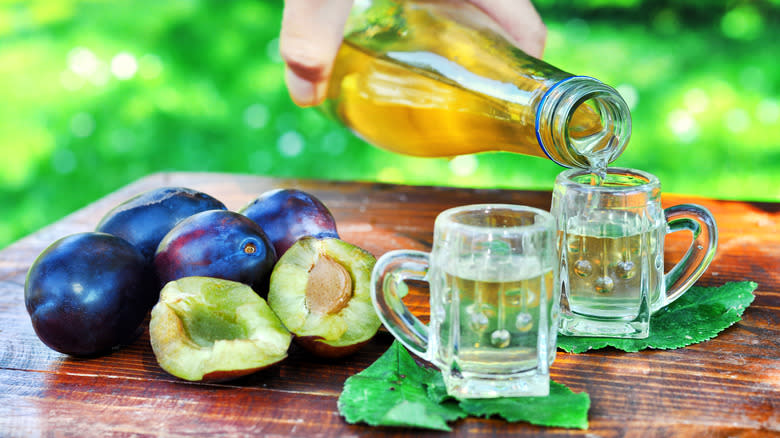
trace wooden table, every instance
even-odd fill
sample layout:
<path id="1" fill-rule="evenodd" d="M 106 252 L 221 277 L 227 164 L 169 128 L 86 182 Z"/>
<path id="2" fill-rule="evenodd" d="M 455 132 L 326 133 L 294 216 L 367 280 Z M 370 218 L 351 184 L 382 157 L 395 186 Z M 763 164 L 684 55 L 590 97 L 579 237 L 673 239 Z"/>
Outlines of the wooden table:
<path id="1" fill-rule="evenodd" d="M 329 206 L 337 220 L 342 238 L 379 255 L 396 248 L 430 249 L 434 217 L 445 208 L 469 203 L 506 202 L 549 208 L 550 192 L 461 189 L 273 179 L 239 175 L 183 173 L 165 173 L 148 176 L 3 249 L 0 253 L 0 436 L 203 436 L 330 436 L 383 435 L 416 436 L 435 433 L 413 429 L 372 427 L 345 424 L 335 405 L 345 379 L 368 366 L 390 345 L 392 338 L 383 331 L 361 352 L 338 361 L 317 360 L 294 348 L 284 364 L 227 384 L 193 384 L 176 379 L 159 369 L 145 333 L 133 344 L 110 355 L 91 359 L 71 358 L 44 347 L 34 333 L 22 299 L 26 272 L 35 257 L 49 244 L 66 234 L 93 229 L 103 214 L 118 203 L 141 191 L 165 185 L 185 186 L 201 190 L 221 199 L 230 209 L 238 209 L 264 191 L 277 187 L 297 187 L 315 194 Z M 665 206 L 694 201 L 713 211 L 720 229 L 718 254 L 698 285 L 717 286 L 729 281 L 752 280 L 759 283 L 754 303 L 745 311 L 743 320 L 709 341 L 677 350 L 628 353 L 607 349 L 576 355 L 559 352 L 552 368 L 552 379 L 591 395 L 590 428 L 586 431 L 536 427 L 523 423 L 510 424 L 498 419 L 467 419 L 453 423 L 453 436 L 509 435 L 594 436 L 763 436 L 780 434 L 780 204 L 736 202 L 665 195 Z M 673 258 L 688 244 L 684 238 L 667 238 L 667 259 Z M 414 311 L 425 314 L 423 306 Z"/>

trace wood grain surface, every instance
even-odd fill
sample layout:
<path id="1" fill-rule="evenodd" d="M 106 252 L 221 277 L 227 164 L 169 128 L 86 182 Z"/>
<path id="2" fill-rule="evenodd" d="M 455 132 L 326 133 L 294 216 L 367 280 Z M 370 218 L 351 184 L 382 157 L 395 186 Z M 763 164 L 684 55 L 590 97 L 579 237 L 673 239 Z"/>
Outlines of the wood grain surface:
<path id="1" fill-rule="evenodd" d="M 435 215 L 446 208 L 471 203 L 515 203 L 549 209 L 550 192 L 482 190 L 264 178 L 244 175 L 188 173 L 152 174 L 3 249 L 0 253 L 0 436 L 339 436 L 422 436 L 442 433 L 402 428 L 379 428 L 344 423 L 335 406 L 345 379 L 370 365 L 392 342 L 391 336 L 382 330 L 364 349 L 352 356 L 337 360 L 317 359 L 294 347 L 282 364 L 232 382 L 217 384 L 200 384 L 181 381 L 159 369 L 145 332 L 132 344 L 106 356 L 87 359 L 70 358 L 47 348 L 37 339 L 24 306 L 23 291 L 26 272 L 37 255 L 54 240 L 75 232 L 92 230 L 104 213 L 123 200 L 142 191 L 163 186 L 184 186 L 210 193 L 235 211 L 271 187 L 296 187 L 317 195 L 334 212 L 342 238 L 378 255 L 393 249 L 430 249 Z M 452 436 L 561 436 L 648 437 L 684 436 L 745 437 L 780 436 L 780 204 L 736 202 L 664 194 L 664 207 L 690 201 L 707 207 L 714 215 L 719 227 L 720 241 L 717 256 L 697 285 L 718 286 L 730 281 L 754 280 L 759 284 L 753 304 L 744 313 L 743 320 L 709 341 L 676 350 L 629 353 L 606 349 L 575 355 L 559 351 L 550 373 L 554 380 L 591 395 L 588 431 L 539 427 L 493 419 L 470 418 L 453 423 Z M 690 237 L 677 232 L 667 238 L 667 267 L 686 250 Z M 425 296 L 413 295 L 408 303 L 413 312 L 425 320 L 428 312 Z"/>

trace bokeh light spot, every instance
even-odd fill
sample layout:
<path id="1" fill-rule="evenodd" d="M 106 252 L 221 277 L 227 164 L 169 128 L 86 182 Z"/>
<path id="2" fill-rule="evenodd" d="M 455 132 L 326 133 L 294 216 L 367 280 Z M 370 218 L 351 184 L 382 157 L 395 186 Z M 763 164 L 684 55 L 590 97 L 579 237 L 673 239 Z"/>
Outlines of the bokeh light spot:
<path id="1" fill-rule="evenodd" d="M 670 129 L 679 140 L 685 143 L 690 143 L 698 137 L 699 129 L 697 122 L 687 111 L 678 109 L 670 113 L 667 119 L 667 123 Z"/>
<path id="2" fill-rule="evenodd" d="M 753 90 L 759 93 L 765 93 L 767 88 L 767 79 L 765 71 L 756 66 L 748 65 L 741 70 L 739 75 L 740 85 L 747 90 Z"/>
<path id="3" fill-rule="evenodd" d="M 475 172 L 478 166 L 478 162 L 477 158 L 473 155 L 461 155 L 463 156 L 458 156 L 449 161 L 449 167 L 452 173 L 458 176 L 463 177 L 471 175 Z"/>
<path id="4" fill-rule="evenodd" d="M 109 142 L 113 150 L 118 153 L 124 153 L 132 150 L 135 143 L 136 143 L 135 136 L 131 130 L 127 129 L 116 129 L 110 132 Z"/>
<path id="5" fill-rule="evenodd" d="M 686 107 L 688 111 L 694 114 L 698 114 L 706 111 L 710 103 L 710 99 L 707 93 L 703 90 L 699 88 L 692 88 L 685 93 L 683 98 Z"/>
<path id="6" fill-rule="evenodd" d="M 780 107 L 777 101 L 772 99 L 764 99 L 757 104 L 756 111 L 756 118 L 763 124 L 769 125 L 777 123 L 780 118 Z"/>
<path id="7" fill-rule="evenodd" d="M 112 58 L 110 68 L 112 73 L 117 79 L 126 80 L 133 78 L 138 70 L 138 64 L 136 58 L 131 54 L 127 52 L 121 52 Z"/>
<path id="8" fill-rule="evenodd" d="M 746 4 L 738 6 L 724 14 L 721 20 L 721 30 L 725 36 L 735 39 L 750 40 L 757 38 L 763 30 L 763 19 L 760 13 L 751 5 Z"/>
<path id="9" fill-rule="evenodd" d="M 68 53 L 67 58 L 68 68 L 73 72 L 82 77 L 89 77 L 96 71 L 99 61 L 93 52 L 86 48 L 82 47 L 76 47 Z"/>
<path id="10" fill-rule="evenodd" d="M 70 149 L 62 148 L 58 148 L 53 151 L 51 158 L 51 164 L 54 171 L 59 174 L 69 174 L 75 170 L 77 163 L 76 157 Z"/>
<path id="11" fill-rule="evenodd" d="M 629 84 L 621 84 L 616 87 L 616 89 L 623 98 L 631 110 L 635 109 L 639 101 L 639 95 L 637 89 L 633 85 Z"/>
<path id="12" fill-rule="evenodd" d="M 335 156 L 341 155 L 345 151 L 347 142 L 346 136 L 340 131 L 336 130 L 329 132 L 322 137 L 321 146 L 323 151 L 324 151 L 330 155 Z"/>
<path id="13" fill-rule="evenodd" d="M 95 121 L 91 114 L 84 112 L 76 113 L 71 119 L 70 126 L 71 131 L 74 136 L 82 138 L 90 136 L 93 132 L 95 128 Z"/>
<path id="14" fill-rule="evenodd" d="M 555 28 L 548 28 L 547 33 L 547 40 L 545 44 L 545 51 L 554 51 L 558 50 L 566 45 L 567 38 L 565 38 L 563 34 Z"/>
<path id="15" fill-rule="evenodd" d="M 244 112 L 244 120 L 247 125 L 248 126 L 253 129 L 260 129 L 266 126 L 270 117 L 270 113 L 268 109 L 265 105 L 258 103 L 248 106 Z"/>
<path id="16" fill-rule="evenodd" d="M 110 78 L 110 74 L 109 69 L 107 64 L 101 61 L 99 61 L 95 70 L 92 75 L 89 76 L 88 80 L 94 85 L 99 87 L 104 86 L 107 84 Z"/>
<path id="17" fill-rule="evenodd" d="M 741 133 L 747 130 L 750 125 L 750 117 L 747 111 L 741 108 L 733 108 L 726 112 L 724 116 L 724 122 L 728 130 L 734 133 Z"/>
<path id="18" fill-rule="evenodd" d="M 394 183 L 398 182 L 403 181 L 403 174 L 398 168 L 394 167 L 385 167 L 380 170 L 377 174 L 377 179 L 379 182 Z"/>
<path id="19" fill-rule="evenodd" d="M 271 61 L 275 63 L 279 63 L 283 61 L 280 53 L 279 44 L 279 38 L 273 38 L 267 43 L 266 48 L 266 55 Z"/>
<path id="20" fill-rule="evenodd" d="M 300 155 L 304 148 L 304 139 L 297 131 L 288 131 L 281 135 L 278 140 L 277 145 L 279 151 L 283 156 L 290 157 L 294 157 Z"/>

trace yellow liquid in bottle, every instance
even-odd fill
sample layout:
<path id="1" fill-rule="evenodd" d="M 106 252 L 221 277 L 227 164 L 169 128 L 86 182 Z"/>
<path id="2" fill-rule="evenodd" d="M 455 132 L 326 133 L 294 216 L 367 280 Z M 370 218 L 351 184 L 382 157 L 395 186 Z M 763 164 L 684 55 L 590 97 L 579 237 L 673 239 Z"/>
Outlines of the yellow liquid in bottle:
<path id="1" fill-rule="evenodd" d="M 489 151 L 507 151 L 542 157 L 546 157 L 537 140 L 535 129 L 536 106 L 548 87 L 568 75 L 550 66 L 540 66 L 538 61 L 519 51 L 496 35 L 475 30 L 441 15 L 434 15 L 424 8 L 410 8 L 404 12 L 405 26 L 397 41 L 386 45 L 379 51 L 357 46 L 350 39 L 372 38 L 370 27 L 359 35 L 348 35 L 337 56 L 328 92 L 328 105 L 346 125 L 371 144 L 405 155 L 436 157 L 447 157 Z M 580 105 L 573 115 L 569 134 L 574 138 L 585 137 L 602 130 L 600 117 L 587 105 Z"/>

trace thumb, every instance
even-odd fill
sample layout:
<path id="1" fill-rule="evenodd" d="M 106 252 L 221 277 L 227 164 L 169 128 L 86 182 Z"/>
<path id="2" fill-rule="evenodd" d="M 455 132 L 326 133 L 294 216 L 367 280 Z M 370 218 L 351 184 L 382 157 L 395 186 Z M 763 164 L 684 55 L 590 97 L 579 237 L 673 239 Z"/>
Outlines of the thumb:
<path id="1" fill-rule="evenodd" d="M 317 105 L 324 100 L 332 65 L 342 41 L 343 30 L 352 5 L 352 0 L 286 0 L 283 12 L 280 39 L 280 53 L 287 66 L 285 78 L 292 101 L 301 106 Z"/>

